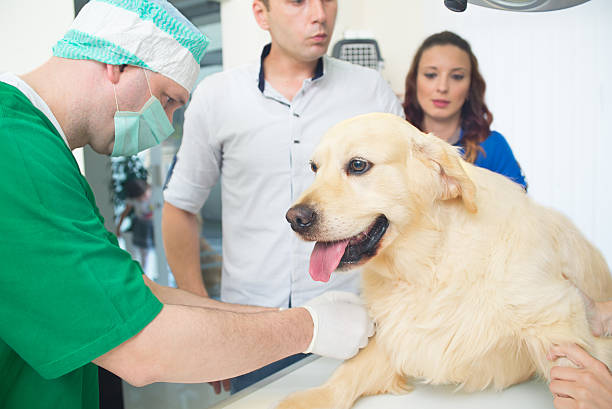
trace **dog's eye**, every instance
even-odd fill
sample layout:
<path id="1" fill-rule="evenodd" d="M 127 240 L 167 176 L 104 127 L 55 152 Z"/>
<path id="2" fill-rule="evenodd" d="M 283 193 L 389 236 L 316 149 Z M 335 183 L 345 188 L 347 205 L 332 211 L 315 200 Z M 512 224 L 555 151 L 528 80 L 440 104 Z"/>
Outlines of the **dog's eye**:
<path id="1" fill-rule="evenodd" d="M 370 162 L 366 161 L 367 160 L 355 158 L 350 161 L 348 165 L 348 173 L 351 174 L 361 174 L 365 173 L 369 169 L 371 165 Z"/>
<path id="2" fill-rule="evenodd" d="M 310 162 L 310 166 L 312 171 L 315 173 L 316 173 L 318 169 L 317 165 L 313 162 Z"/>

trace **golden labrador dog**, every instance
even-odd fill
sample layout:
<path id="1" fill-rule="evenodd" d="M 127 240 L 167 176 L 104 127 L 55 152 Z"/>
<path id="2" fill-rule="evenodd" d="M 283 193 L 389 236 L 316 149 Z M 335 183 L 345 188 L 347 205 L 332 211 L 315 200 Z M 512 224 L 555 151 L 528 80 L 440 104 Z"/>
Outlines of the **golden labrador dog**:
<path id="1" fill-rule="evenodd" d="M 359 354 L 342 364 L 323 386 L 291 395 L 280 403 L 279 409 L 348 408 L 362 395 L 410 392 L 412 379 L 435 384 L 454 384 L 471 392 L 491 387 L 497 391 L 537 375 L 548 379 L 552 364 L 545 357 L 552 344 L 576 343 L 609 366 L 612 362 L 612 340 L 592 336 L 580 290 L 597 301 L 612 299 L 612 279 L 604 258 L 564 215 L 534 203 L 520 186 L 505 177 L 463 161 L 456 148 L 430 134 L 424 134 L 404 120 L 389 114 L 367 114 L 347 120 L 329 130 L 316 150 L 311 163 L 317 177 L 287 214 L 287 219 L 303 239 L 316 242 L 310 261 L 310 274 L 314 280 L 327 281 L 334 270 L 345 270 L 363 264 L 362 295 L 377 326 L 377 334 Z M 572 365 L 562 357 L 560 365 Z"/>

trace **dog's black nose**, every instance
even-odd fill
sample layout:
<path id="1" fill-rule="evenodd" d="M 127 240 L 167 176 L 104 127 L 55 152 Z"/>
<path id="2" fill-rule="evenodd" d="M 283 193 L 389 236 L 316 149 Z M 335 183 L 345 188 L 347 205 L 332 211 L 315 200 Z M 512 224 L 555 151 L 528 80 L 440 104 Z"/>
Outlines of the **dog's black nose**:
<path id="1" fill-rule="evenodd" d="M 309 229 L 314 223 L 316 218 L 316 213 L 311 207 L 304 205 L 296 205 L 288 210 L 286 214 L 286 219 L 291 225 L 292 229 L 296 232 L 300 233 L 305 231 Z"/>

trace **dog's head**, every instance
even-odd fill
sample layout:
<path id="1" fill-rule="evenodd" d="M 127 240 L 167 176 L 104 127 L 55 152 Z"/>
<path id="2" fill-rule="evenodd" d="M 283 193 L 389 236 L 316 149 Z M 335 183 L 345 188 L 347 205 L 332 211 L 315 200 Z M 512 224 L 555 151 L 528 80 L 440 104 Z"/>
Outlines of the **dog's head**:
<path id="1" fill-rule="evenodd" d="M 435 136 L 423 133 L 402 118 L 389 114 L 376 113 L 358 116 L 335 125 L 324 136 L 311 159 L 311 166 L 316 175 L 314 182 L 288 211 L 286 217 L 292 228 L 305 240 L 317 242 L 310 259 L 310 274 L 314 280 L 327 282 L 333 270 L 343 270 L 365 263 L 394 241 L 398 233 L 407 229 L 435 205 L 447 200 L 462 201 L 468 212 L 476 212 L 475 187 L 466 172 L 457 150 Z"/>

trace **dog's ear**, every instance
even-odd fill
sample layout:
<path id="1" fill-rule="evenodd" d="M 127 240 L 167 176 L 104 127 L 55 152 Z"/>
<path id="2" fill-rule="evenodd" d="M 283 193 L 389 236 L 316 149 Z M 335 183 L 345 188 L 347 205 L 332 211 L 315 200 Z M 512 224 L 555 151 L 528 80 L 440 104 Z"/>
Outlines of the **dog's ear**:
<path id="1" fill-rule="evenodd" d="M 466 169 L 459 156 L 450 145 L 433 135 L 428 135 L 433 143 L 427 143 L 423 149 L 439 174 L 441 183 L 440 200 L 447 200 L 461 197 L 464 204 L 467 210 L 472 213 L 477 213 L 476 196 L 476 187 L 468 175 Z"/>

